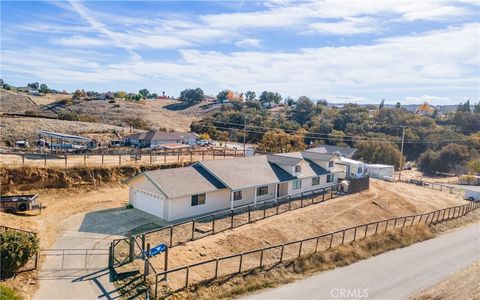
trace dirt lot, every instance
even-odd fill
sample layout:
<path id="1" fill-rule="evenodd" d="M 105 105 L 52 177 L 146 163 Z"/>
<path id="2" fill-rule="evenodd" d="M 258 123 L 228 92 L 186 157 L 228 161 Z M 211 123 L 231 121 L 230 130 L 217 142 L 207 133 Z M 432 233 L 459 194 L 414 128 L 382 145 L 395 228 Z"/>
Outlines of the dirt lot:
<path id="1" fill-rule="evenodd" d="M 63 230 L 61 221 L 77 213 L 86 212 L 119 207 L 126 205 L 128 201 L 128 188 L 125 186 L 113 185 L 108 186 L 72 189 L 44 189 L 27 191 L 30 193 L 34 193 L 39 195 L 39 200 L 42 204 L 48 206 L 38 215 L 36 210 L 24 215 L 13 215 L 0 212 L 0 224 L 12 227 L 38 232 L 42 248 L 47 248 L 51 246 L 59 233 Z"/>
<path id="2" fill-rule="evenodd" d="M 435 191 L 404 183 L 394 183 L 372 180 L 370 190 L 356 194 L 338 198 L 330 201 L 269 218 L 255 223 L 201 239 L 171 249 L 169 253 L 169 268 L 232 254 L 318 235 L 354 225 L 392 217 L 432 211 L 440 208 L 449 207 L 466 203 L 460 197 L 449 194 L 445 192 Z M 164 258 L 160 256 L 153 259 L 154 264 L 161 270 Z M 198 270 L 198 277 L 203 272 L 212 271 L 211 270 Z M 192 278 L 196 277 L 195 273 L 191 273 Z"/>
<path id="3" fill-rule="evenodd" d="M 480 261 L 478 261 L 462 271 L 455 274 L 446 280 L 435 285 L 412 298 L 416 300 L 423 300 L 444 299 L 448 300 L 465 299 L 480 299 L 480 286 L 478 282 L 480 274 Z M 452 287 L 456 287 L 453 290 Z"/>

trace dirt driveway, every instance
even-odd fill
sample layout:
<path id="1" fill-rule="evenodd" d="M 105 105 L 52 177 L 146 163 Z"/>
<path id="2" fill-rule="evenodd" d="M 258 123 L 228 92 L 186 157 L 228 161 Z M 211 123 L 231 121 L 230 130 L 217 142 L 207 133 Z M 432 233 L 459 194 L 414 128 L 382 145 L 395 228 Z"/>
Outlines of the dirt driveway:
<path id="1" fill-rule="evenodd" d="M 152 228 L 166 225 L 163 220 L 135 209 L 108 209 L 106 210 L 76 214 L 62 221 L 61 226 L 65 229 L 56 240 L 51 249 L 42 251 L 42 262 L 39 277 L 39 288 L 34 295 L 33 299 L 96 299 L 101 298 L 112 299 L 120 296 L 114 285 L 109 281 L 108 264 L 108 248 L 112 239 L 119 238 L 146 228 Z"/>

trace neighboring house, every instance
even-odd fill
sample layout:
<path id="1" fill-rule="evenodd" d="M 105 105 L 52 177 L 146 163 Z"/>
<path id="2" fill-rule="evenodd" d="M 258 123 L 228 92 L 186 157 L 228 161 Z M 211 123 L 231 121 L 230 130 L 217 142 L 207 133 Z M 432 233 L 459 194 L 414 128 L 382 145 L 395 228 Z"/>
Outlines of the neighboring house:
<path id="1" fill-rule="evenodd" d="M 159 145 L 166 144 L 191 144 L 195 143 L 197 139 L 197 135 L 193 133 L 169 132 L 159 131 L 153 130 L 153 131 L 138 133 L 127 136 L 124 141 L 126 145 L 132 145 L 138 147 L 144 148 L 149 147 L 155 147 Z"/>
<path id="2" fill-rule="evenodd" d="M 347 158 L 352 158 L 354 153 L 357 151 L 357 148 L 349 147 L 344 147 L 328 145 L 317 145 L 314 149 L 320 149 L 316 151 L 320 151 L 322 153 L 331 153 L 331 154 L 335 153 L 339 153 L 343 156 Z"/>
<path id="3" fill-rule="evenodd" d="M 173 221 L 181 219 L 267 200 L 271 200 L 331 186 L 338 182 L 338 173 L 343 172 L 344 168 L 335 164 L 341 160 L 337 154 L 318 153 L 310 150 L 300 152 L 264 155 L 231 159 L 215 160 L 199 162 L 191 166 L 182 168 L 147 171 L 129 179 L 125 182 L 129 185 L 129 202 L 136 208 L 152 214 L 168 221 Z"/>
<path id="4" fill-rule="evenodd" d="M 392 165 L 376 164 L 367 164 L 366 167 L 366 172 L 370 177 L 378 179 L 393 181 L 394 179 L 394 168 L 396 168 Z"/>
<path id="5" fill-rule="evenodd" d="M 366 168 L 365 163 L 347 158 L 346 158 L 342 156 L 337 164 L 345 166 L 345 172 L 341 174 L 339 174 L 339 177 L 343 179 L 348 178 L 360 178 L 365 176 L 366 174 Z"/>

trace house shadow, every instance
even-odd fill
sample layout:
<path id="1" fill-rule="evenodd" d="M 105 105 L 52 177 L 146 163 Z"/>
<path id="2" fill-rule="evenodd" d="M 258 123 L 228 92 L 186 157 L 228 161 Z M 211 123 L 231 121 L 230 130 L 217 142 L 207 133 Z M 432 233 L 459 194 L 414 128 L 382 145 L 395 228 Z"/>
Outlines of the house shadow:
<path id="1" fill-rule="evenodd" d="M 127 236 L 163 227 L 169 225 L 168 222 L 157 217 L 135 209 L 116 208 L 110 209 L 86 213 L 79 228 L 79 232 L 84 232 L 111 235 L 120 235 Z"/>

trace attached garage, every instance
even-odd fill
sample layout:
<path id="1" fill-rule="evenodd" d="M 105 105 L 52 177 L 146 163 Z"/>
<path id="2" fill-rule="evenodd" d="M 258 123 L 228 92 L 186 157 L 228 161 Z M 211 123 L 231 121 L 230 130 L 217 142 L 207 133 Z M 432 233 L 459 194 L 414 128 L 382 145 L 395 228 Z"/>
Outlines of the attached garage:
<path id="1" fill-rule="evenodd" d="M 156 194 L 146 191 L 138 189 L 133 189 L 133 195 L 131 203 L 133 206 L 135 208 L 146 212 L 161 218 L 165 219 L 164 212 L 164 198 L 160 195 Z"/>

